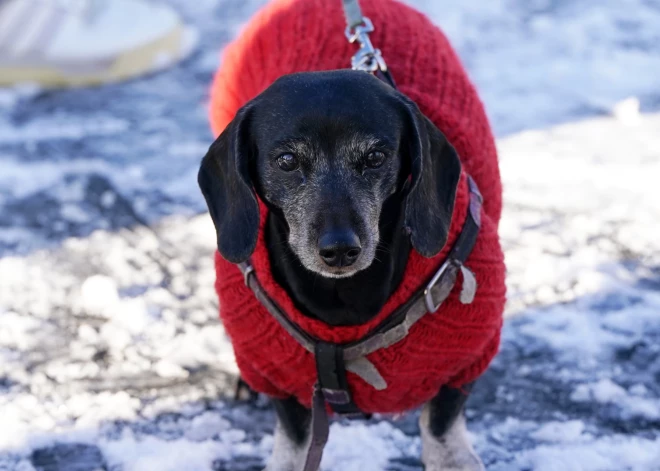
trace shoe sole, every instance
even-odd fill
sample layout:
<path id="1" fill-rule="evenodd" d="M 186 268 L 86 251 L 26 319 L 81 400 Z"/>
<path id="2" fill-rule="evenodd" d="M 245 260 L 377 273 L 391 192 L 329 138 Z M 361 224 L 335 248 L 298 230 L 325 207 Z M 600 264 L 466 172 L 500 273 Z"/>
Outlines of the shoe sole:
<path id="1" fill-rule="evenodd" d="M 46 88 L 60 88 L 92 86 L 123 81 L 163 69 L 186 57 L 193 48 L 193 44 L 186 44 L 186 39 L 190 43 L 194 43 L 194 32 L 179 24 L 171 33 L 156 40 L 126 52 L 114 58 L 98 61 L 91 65 L 87 64 L 55 64 L 37 67 L 26 65 L 0 66 L 0 86 L 8 86 L 20 83 L 35 83 Z M 84 66 L 87 70 L 80 69 Z"/>

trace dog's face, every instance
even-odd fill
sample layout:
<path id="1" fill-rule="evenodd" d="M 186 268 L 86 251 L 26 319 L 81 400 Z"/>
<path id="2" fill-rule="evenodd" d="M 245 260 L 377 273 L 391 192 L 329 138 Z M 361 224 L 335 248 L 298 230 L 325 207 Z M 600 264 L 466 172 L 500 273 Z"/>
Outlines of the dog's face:
<path id="1" fill-rule="evenodd" d="M 325 80 L 322 75 L 310 77 L 285 77 L 272 86 L 252 108 L 252 129 L 255 146 L 255 177 L 258 193 L 270 206 L 279 209 L 289 228 L 289 245 L 307 269 L 328 277 L 346 277 L 368 267 L 374 259 L 379 238 L 379 219 L 384 200 L 400 189 L 404 180 L 401 148 L 405 124 L 400 111 L 400 102 L 381 90 L 367 89 L 337 80 Z"/>
<path id="2" fill-rule="evenodd" d="M 258 208 L 253 188 L 272 210 L 286 220 L 289 246 L 307 269 L 327 277 L 347 277 L 370 266 L 374 259 L 379 241 L 379 222 L 384 201 L 396 194 L 407 199 L 406 220 L 415 248 L 425 256 L 435 255 L 444 245 L 460 168 L 455 152 L 442 135 L 403 95 L 366 73 L 350 71 L 295 74 L 283 77 L 238 112 L 235 119 L 213 145 L 204 160 L 198 179 L 218 231 L 218 244 L 221 254 L 231 261 L 244 261 L 254 249 L 258 227 Z M 404 192 L 405 183 L 411 175 L 410 194 Z"/>

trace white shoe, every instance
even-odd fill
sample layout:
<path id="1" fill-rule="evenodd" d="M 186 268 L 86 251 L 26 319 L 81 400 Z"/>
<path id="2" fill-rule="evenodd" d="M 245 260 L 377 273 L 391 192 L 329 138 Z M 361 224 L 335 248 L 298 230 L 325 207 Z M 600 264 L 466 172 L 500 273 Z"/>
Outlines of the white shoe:
<path id="1" fill-rule="evenodd" d="M 184 26 L 175 12 L 168 7 L 152 4 L 145 0 L 0 0 L 0 87 L 23 82 L 32 82 L 48 87 L 83 86 L 118 81 L 161 69 L 188 55 L 196 42 L 196 32 Z"/>

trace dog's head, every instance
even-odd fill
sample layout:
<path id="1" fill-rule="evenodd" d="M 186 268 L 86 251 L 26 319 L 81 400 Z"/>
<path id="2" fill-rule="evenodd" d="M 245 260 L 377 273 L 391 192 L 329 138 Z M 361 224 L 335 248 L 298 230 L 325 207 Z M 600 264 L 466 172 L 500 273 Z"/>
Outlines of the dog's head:
<path id="1" fill-rule="evenodd" d="M 217 231 L 219 251 L 224 258 L 233 262 L 245 261 L 255 249 L 259 227 L 259 208 L 256 194 L 287 223 L 289 246 L 307 269 L 327 277 L 347 277 L 372 265 L 379 242 L 379 222 L 384 201 L 391 197 L 405 198 L 405 227 L 392 229 L 409 231 L 413 247 L 424 256 L 435 256 L 445 243 L 454 205 L 455 193 L 460 174 L 459 158 L 442 133 L 422 114 L 414 103 L 370 74 L 349 70 L 292 74 L 279 79 L 261 94 L 244 106 L 210 148 L 201 165 L 199 183 Z"/>

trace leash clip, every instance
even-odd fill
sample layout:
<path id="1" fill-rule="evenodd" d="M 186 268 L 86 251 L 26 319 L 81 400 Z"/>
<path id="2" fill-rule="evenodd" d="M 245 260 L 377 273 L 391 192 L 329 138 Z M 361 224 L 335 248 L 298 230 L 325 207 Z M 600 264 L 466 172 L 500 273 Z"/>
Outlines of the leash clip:
<path id="1" fill-rule="evenodd" d="M 375 49 L 369 37 L 369 33 L 373 32 L 374 28 L 373 24 L 369 18 L 363 16 L 363 23 L 353 27 L 348 26 L 345 31 L 346 37 L 351 44 L 357 41 L 361 47 L 351 59 L 351 65 L 353 70 L 359 70 L 371 73 L 379 71 L 385 73 L 388 69 L 380 49 Z"/>

